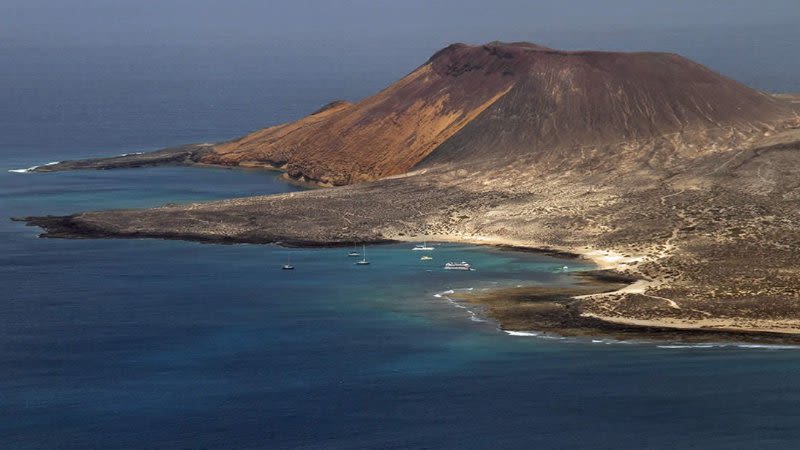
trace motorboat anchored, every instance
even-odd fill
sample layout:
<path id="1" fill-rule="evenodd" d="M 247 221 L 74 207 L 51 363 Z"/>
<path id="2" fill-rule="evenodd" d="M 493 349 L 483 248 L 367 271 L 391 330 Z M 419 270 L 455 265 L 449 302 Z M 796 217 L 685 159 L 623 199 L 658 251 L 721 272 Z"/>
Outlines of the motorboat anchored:
<path id="1" fill-rule="evenodd" d="M 447 270 L 455 270 L 468 271 L 473 270 L 471 265 L 468 263 L 463 261 L 461 262 L 448 262 L 444 265 L 444 269 Z"/>

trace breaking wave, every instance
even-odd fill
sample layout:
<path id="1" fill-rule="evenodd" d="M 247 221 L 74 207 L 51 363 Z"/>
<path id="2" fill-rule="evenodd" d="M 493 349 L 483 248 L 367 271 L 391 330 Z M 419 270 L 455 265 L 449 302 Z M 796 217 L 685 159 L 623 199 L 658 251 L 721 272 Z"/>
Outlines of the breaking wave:
<path id="1" fill-rule="evenodd" d="M 47 166 L 55 165 L 61 163 L 58 161 L 54 161 L 56 162 L 50 162 L 43 165 L 39 165 L 30 167 L 25 169 L 12 169 L 8 170 L 8 172 L 13 173 L 30 173 L 34 171 L 36 169 L 40 167 Z"/>

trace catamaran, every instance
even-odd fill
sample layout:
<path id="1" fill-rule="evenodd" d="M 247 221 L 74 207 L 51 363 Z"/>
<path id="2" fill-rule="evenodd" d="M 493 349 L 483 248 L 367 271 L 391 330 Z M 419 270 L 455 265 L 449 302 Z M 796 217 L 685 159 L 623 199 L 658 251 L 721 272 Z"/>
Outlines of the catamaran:
<path id="1" fill-rule="evenodd" d="M 363 254 L 363 258 L 355 263 L 357 265 L 368 265 L 371 263 L 367 260 L 366 256 L 366 252 L 365 245 L 364 245 L 362 250 Z"/>
<path id="2" fill-rule="evenodd" d="M 423 242 L 423 244 L 419 244 L 415 245 L 412 250 L 417 251 L 433 251 L 435 247 L 428 246 L 426 242 Z"/>
<path id="3" fill-rule="evenodd" d="M 459 263 L 455 262 L 449 262 L 445 264 L 443 268 L 446 270 L 458 270 L 467 271 L 472 270 L 472 268 L 470 264 L 466 262 L 463 261 Z"/>

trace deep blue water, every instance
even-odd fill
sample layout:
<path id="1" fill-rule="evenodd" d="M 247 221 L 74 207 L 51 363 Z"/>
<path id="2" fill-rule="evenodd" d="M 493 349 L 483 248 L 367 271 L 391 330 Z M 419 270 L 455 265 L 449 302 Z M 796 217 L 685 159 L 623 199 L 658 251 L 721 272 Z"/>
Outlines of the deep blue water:
<path id="1" fill-rule="evenodd" d="M 411 48 L 377 49 L 367 46 L 343 55 L 320 55 L 325 70 L 272 47 L 231 54 L 205 49 L 22 49 L 0 47 L 0 355 L 0 448 L 82 447 L 162 447 L 363 448 L 386 447 L 515 448 L 788 448 L 800 443 L 800 350 L 740 347 L 671 348 L 662 344 L 578 341 L 507 335 L 434 294 L 452 288 L 488 288 L 498 285 L 569 282 L 554 270 L 566 263 L 576 270 L 580 265 L 541 256 L 454 245 L 439 246 L 434 263 L 426 266 L 405 244 L 367 248 L 373 265 L 355 268 L 342 249 L 293 250 L 251 245 L 213 245 L 161 240 L 38 240 L 37 230 L 4 219 L 11 216 L 67 213 L 96 208 L 138 207 L 292 190 L 271 172 L 170 168 L 32 175 L 5 171 L 55 160 L 149 149 L 185 142 L 213 141 L 304 114 L 330 99 L 365 96 L 424 61 L 430 52 Z M 759 67 L 730 60 L 719 49 L 742 44 L 675 34 L 657 42 L 702 52 L 695 57 L 716 68 L 738 67 L 737 78 L 774 90 L 800 90 L 796 75 L 782 71 L 759 78 Z M 446 259 L 468 259 L 480 269 L 469 273 L 448 273 L 435 268 Z M 760 54 L 748 60 L 769 60 L 796 71 L 797 61 Z M 630 37 L 606 37 L 600 46 L 614 47 Z M 289 253 L 297 271 L 278 270 Z M 761 43 L 778 31 L 767 30 L 750 38 Z M 798 47 L 790 32 L 781 43 Z"/>

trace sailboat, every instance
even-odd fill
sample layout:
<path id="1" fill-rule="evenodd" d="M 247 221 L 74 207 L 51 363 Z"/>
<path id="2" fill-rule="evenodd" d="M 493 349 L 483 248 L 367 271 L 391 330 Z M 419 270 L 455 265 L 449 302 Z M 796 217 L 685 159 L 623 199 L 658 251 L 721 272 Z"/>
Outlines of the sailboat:
<path id="1" fill-rule="evenodd" d="M 363 256 L 361 260 L 356 262 L 355 264 L 358 265 L 368 265 L 371 263 L 367 260 L 366 256 L 366 252 L 365 245 L 363 247 L 362 253 L 363 251 Z"/>
<path id="2" fill-rule="evenodd" d="M 348 257 L 356 257 L 360 256 L 360 254 L 357 250 L 356 244 L 354 242 L 354 248 L 348 253 Z"/>
<path id="3" fill-rule="evenodd" d="M 431 247 L 427 245 L 427 242 L 423 242 L 423 244 L 419 244 L 415 245 L 412 250 L 417 251 L 433 251 L 435 247 Z"/>
<path id="4" fill-rule="evenodd" d="M 290 264 L 290 253 L 287 253 L 287 263 L 282 266 L 282 270 L 294 270 L 294 266 Z"/>

